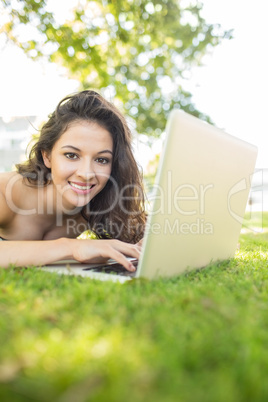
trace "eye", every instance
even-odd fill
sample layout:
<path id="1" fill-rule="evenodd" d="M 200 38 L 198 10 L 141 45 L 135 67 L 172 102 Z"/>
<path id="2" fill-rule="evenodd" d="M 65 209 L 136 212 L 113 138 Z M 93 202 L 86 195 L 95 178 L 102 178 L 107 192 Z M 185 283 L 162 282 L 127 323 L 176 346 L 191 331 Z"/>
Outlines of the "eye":
<path id="1" fill-rule="evenodd" d="M 75 160 L 78 159 L 78 155 L 74 153 L 69 152 L 64 154 L 66 157 L 67 158 L 71 160 Z"/>
<path id="2" fill-rule="evenodd" d="M 110 159 L 101 157 L 102 158 L 97 158 L 96 161 L 101 164 L 104 165 L 110 163 Z"/>

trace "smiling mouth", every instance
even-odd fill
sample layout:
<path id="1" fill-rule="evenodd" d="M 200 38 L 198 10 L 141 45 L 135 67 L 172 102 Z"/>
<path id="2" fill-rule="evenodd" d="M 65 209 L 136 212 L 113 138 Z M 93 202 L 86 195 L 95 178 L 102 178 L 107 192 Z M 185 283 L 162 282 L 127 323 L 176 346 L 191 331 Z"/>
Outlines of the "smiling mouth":
<path id="1" fill-rule="evenodd" d="M 84 191 L 88 191 L 94 187 L 95 186 L 94 184 L 88 185 L 80 185 L 76 183 L 71 182 L 67 182 L 71 185 L 70 186 L 78 190 Z"/>

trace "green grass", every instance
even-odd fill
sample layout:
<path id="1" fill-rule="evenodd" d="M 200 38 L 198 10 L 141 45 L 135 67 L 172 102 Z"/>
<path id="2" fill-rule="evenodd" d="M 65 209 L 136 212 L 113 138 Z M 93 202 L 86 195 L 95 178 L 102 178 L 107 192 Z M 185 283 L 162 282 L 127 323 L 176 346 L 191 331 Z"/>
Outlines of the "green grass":
<path id="1" fill-rule="evenodd" d="M 33 269 L 18 269 L 0 270 L 0 337 L 1 347 L 0 378 L 0 400 L 4 402 L 54 401 L 59 402 L 106 401 L 203 402 L 213 402 L 268 401 L 268 304 L 267 233 L 249 232 L 240 236 L 240 249 L 233 259 L 176 278 L 153 281 L 138 280 L 124 285 L 94 281 L 85 278 L 55 275 Z M 262 218 L 262 225 L 267 226 L 268 214 Z M 254 228 L 261 223 L 254 221 Z"/>

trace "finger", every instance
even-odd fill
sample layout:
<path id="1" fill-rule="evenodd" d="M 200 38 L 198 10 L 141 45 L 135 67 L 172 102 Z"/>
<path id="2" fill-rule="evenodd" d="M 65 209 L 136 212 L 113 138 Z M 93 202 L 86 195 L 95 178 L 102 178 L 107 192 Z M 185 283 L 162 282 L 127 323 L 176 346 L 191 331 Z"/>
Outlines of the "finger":
<path id="1" fill-rule="evenodd" d="M 129 257 L 133 257 L 134 258 L 139 259 L 141 252 L 141 248 L 139 246 L 135 245 L 131 245 L 126 251 L 122 251 L 123 253 Z"/>
<path id="2" fill-rule="evenodd" d="M 115 249 L 120 252 L 127 256 L 137 258 L 137 260 L 140 256 L 141 250 L 136 244 L 131 244 L 119 241 L 118 240 L 114 241 L 112 240 L 110 245 Z"/>
<path id="3" fill-rule="evenodd" d="M 110 257 L 119 263 L 124 266 L 125 269 L 131 272 L 137 271 L 136 270 L 136 269 L 132 262 L 127 259 L 122 253 L 117 250 L 113 248 L 111 248 Z"/>
<path id="4" fill-rule="evenodd" d="M 142 247 L 143 242 L 143 238 L 137 243 L 136 244 L 137 246 Z"/>
<path id="5" fill-rule="evenodd" d="M 136 246 L 138 249 L 140 253 L 142 249 L 142 242 L 141 241 L 137 243 Z"/>

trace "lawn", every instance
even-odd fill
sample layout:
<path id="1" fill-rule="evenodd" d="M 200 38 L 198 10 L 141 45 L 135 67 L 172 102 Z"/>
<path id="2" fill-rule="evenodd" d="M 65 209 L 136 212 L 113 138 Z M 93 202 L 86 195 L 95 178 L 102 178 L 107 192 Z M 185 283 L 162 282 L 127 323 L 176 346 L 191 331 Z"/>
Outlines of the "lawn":
<path id="1" fill-rule="evenodd" d="M 204 269 L 174 278 L 154 281 L 139 280 L 124 284 L 106 283 L 69 276 L 61 276 L 40 271 L 33 268 L 0 270 L 0 333 L 1 351 L 0 374 L 0 402 L 51 401 L 55 402 L 110 401 L 151 402 L 231 402 L 268 401 L 268 288 L 267 249 L 268 233 L 252 231 L 260 223 L 247 220 L 245 225 L 249 228 L 240 236 L 240 247 L 234 259 L 209 266 Z M 268 214 L 264 214 L 262 225 L 267 228 Z"/>

